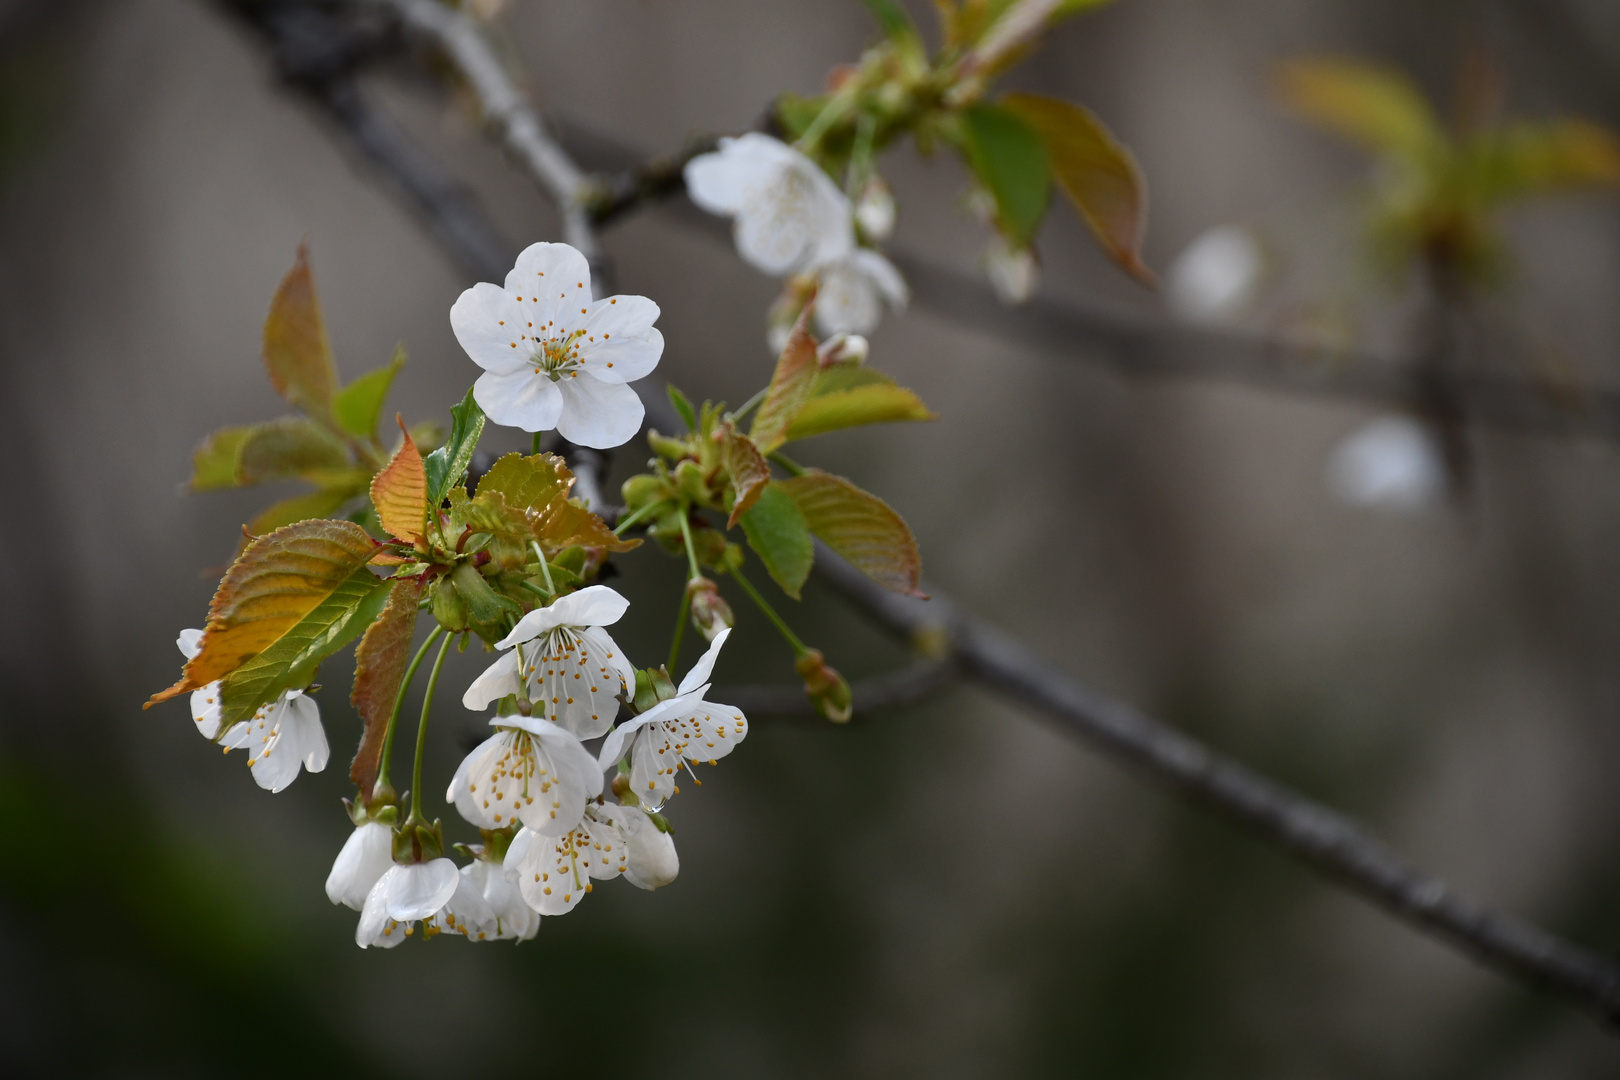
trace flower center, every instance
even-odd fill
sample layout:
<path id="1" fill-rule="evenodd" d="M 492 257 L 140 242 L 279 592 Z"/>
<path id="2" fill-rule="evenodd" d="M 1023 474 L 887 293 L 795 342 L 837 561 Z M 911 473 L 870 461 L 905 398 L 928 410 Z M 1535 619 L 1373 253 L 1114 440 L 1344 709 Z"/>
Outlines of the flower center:
<path id="1" fill-rule="evenodd" d="M 584 336 L 584 330 L 576 330 L 571 332 L 565 331 L 558 336 L 541 339 L 531 357 L 530 362 L 536 374 L 544 374 L 554 382 L 571 375 L 581 364 L 579 339 Z"/>

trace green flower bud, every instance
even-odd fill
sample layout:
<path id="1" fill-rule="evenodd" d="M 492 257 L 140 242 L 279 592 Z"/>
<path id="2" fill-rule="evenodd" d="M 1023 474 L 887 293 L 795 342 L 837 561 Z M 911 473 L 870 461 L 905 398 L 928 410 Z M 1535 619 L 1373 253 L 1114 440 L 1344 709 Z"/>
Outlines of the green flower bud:
<path id="1" fill-rule="evenodd" d="M 719 593 L 717 584 L 709 578 L 702 577 L 691 580 L 687 586 L 687 593 L 690 599 L 690 614 L 693 626 L 704 636 L 705 640 L 712 642 L 721 631 L 734 626 L 734 615 L 729 605 Z"/>
<path id="2" fill-rule="evenodd" d="M 440 579 L 435 588 L 432 604 L 433 615 L 436 621 L 446 630 L 453 633 L 465 630 L 468 625 L 468 606 L 449 578 Z"/>
<path id="3" fill-rule="evenodd" d="M 820 650 L 809 649 L 795 661 L 795 668 L 804 681 L 806 691 L 821 716 L 836 723 L 847 723 L 852 715 L 852 690 L 846 679 L 826 662 Z"/>
<path id="4" fill-rule="evenodd" d="M 688 459 L 680 462 L 676 467 L 673 474 L 677 491 L 690 502 L 705 504 L 710 501 L 710 493 L 701 468 L 696 461 Z"/>
<path id="5" fill-rule="evenodd" d="M 649 474 L 641 474 L 632 477 L 625 481 L 621 488 L 621 494 L 626 506 L 626 512 L 632 513 L 660 500 L 668 498 L 673 494 L 667 479 Z"/>

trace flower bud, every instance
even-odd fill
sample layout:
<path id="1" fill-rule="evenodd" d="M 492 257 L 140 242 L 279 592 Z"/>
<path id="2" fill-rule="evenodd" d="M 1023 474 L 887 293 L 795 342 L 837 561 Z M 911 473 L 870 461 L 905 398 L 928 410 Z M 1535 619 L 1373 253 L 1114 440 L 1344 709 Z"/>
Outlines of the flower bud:
<path id="1" fill-rule="evenodd" d="M 453 633 L 465 630 L 468 625 L 468 609 L 466 603 L 450 580 L 446 578 L 439 581 L 435 589 L 432 605 L 433 614 L 436 621 L 446 630 Z"/>
<path id="2" fill-rule="evenodd" d="M 897 216 L 896 203 L 890 188 L 880 177 L 872 176 L 865 184 L 857 200 L 854 213 L 856 223 L 864 235 L 873 242 L 887 240 L 893 233 Z"/>
<path id="3" fill-rule="evenodd" d="M 669 484 L 664 478 L 650 474 L 640 474 L 627 479 L 620 489 L 627 511 L 631 513 L 669 497 L 672 493 Z"/>
<path id="4" fill-rule="evenodd" d="M 682 440 L 662 435 L 655 430 L 649 430 L 647 438 L 650 446 L 656 453 L 671 460 L 680 460 L 688 451 L 687 444 Z"/>
<path id="5" fill-rule="evenodd" d="M 840 333 L 828 339 L 818 347 L 818 358 L 819 366 L 824 369 L 840 363 L 857 364 L 863 363 L 869 354 L 870 347 L 867 339 L 863 335 Z"/>
<path id="6" fill-rule="evenodd" d="M 657 669 L 641 669 L 637 671 L 633 704 L 637 713 L 645 712 L 659 702 L 675 696 L 676 687 L 662 667 Z"/>
<path id="7" fill-rule="evenodd" d="M 674 477 L 677 490 L 689 501 L 700 504 L 708 503 L 708 494 L 702 468 L 695 461 L 688 459 L 680 462 L 674 470 Z"/>
<path id="8" fill-rule="evenodd" d="M 994 291 L 1003 303 L 1011 305 L 1023 304 L 1032 297 L 1038 280 L 1039 269 L 1032 247 L 1015 248 L 1003 237 L 998 235 L 989 244 L 984 255 L 984 264 Z"/>
<path id="9" fill-rule="evenodd" d="M 733 612 L 719 592 L 717 584 L 709 578 L 699 577 L 691 580 L 687 586 L 687 594 L 690 599 L 690 614 L 693 625 L 710 643 L 723 630 L 734 626 Z"/>
<path id="10" fill-rule="evenodd" d="M 796 660 L 794 667 L 804 681 L 805 689 L 819 713 L 825 718 L 836 723 L 847 723 L 852 715 L 852 691 L 846 679 L 827 663 L 819 650 L 809 649 Z"/>

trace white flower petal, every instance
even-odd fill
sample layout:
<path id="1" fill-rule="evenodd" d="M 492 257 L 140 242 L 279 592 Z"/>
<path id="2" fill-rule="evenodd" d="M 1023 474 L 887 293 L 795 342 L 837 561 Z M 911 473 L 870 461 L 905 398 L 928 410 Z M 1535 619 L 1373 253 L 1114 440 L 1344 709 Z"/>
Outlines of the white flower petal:
<path id="1" fill-rule="evenodd" d="M 475 711 L 482 711 L 506 696 L 519 693 L 522 688 L 518 656 L 514 653 L 506 653 L 498 658 L 469 685 L 463 696 L 463 707 Z M 500 647 L 506 647 L 504 641 Z"/>
<path id="2" fill-rule="evenodd" d="M 537 628 L 525 637 L 516 629 L 497 647 L 506 647 L 507 643 L 528 639 L 559 626 L 607 626 L 618 622 L 628 610 L 630 602 L 610 587 L 599 585 L 592 585 L 561 597 L 546 607 L 530 613 L 519 623 L 519 627 L 532 626 Z M 546 613 L 547 619 L 534 619 L 542 613 Z"/>
<path id="3" fill-rule="evenodd" d="M 479 283 L 463 292 L 451 309 L 450 320 L 456 338 L 471 359 L 486 371 L 508 373 L 528 369 L 528 362 L 535 349 L 535 343 L 527 335 L 526 314 L 506 291 L 493 284 Z"/>
<path id="4" fill-rule="evenodd" d="M 531 245 L 519 254 L 505 281 L 506 291 L 532 306 L 537 325 L 553 320 L 560 313 L 564 314 L 589 306 L 592 300 L 589 263 L 579 251 L 568 244 L 541 242 Z"/>
<path id="5" fill-rule="evenodd" d="M 685 695 L 693 692 L 700 686 L 708 682 L 719 653 L 732 630 L 730 626 L 718 633 L 706 651 L 687 673 L 677 689 L 677 695 Z"/>
<path id="6" fill-rule="evenodd" d="M 366 896 L 357 926 L 356 943 L 363 949 L 375 944 L 392 945 L 398 941 L 380 941 L 390 920 L 387 913 L 387 900 L 393 876 L 401 867 L 392 864 L 387 870 L 373 885 Z M 397 936 L 402 940 L 405 935 L 396 931 Z"/>
<path id="7" fill-rule="evenodd" d="M 432 915 L 426 924 L 442 932 L 457 933 L 475 941 L 492 939 L 497 936 L 495 915 L 484 898 L 482 877 L 471 874 L 472 866 L 459 869 L 454 890 L 444 906 Z"/>
<path id="8" fill-rule="evenodd" d="M 595 301 L 584 324 L 586 339 L 581 350 L 582 368 L 602 381 L 626 383 L 645 377 L 656 367 L 664 348 L 663 336 L 653 325 L 661 313 L 657 304 L 645 297 L 623 295 Z"/>
<path id="9" fill-rule="evenodd" d="M 216 736 L 221 718 L 220 691 L 220 681 L 214 681 L 190 694 L 190 706 L 194 721 L 200 733 L 206 738 L 211 740 Z"/>
<path id="10" fill-rule="evenodd" d="M 204 631 L 197 629 L 185 629 L 180 632 L 176 643 L 179 649 L 188 660 L 195 657 L 200 650 L 200 641 Z"/>
<path id="11" fill-rule="evenodd" d="M 282 723 L 281 740 L 292 744 L 291 753 L 299 758 L 308 772 L 315 773 L 323 771 L 329 759 L 329 747 L 320 718 L 318 706 L 314 700 L 300 692 L 293 692 L 289 697 Z"/>
<path id="12" fill-rule="evenodd" d="M 375 822 L 366 822 L 353 830 L 335 860 L 325 886 L 327 894 L 332 903 L 345 905 L 361 911 L 373 886 L 392 865 L 392 829 Z"/>
<path id="13" fill-rule="evenodd" d="M 695 204 L 713 214 L 731 216 L 740 212 L 750 193 L 768 185 L 791 160 L 791 149 L 778 140 L 758 133 L 749 133 L 739 138 L 720 138 L 717 151 L 692 158 L 683 169 L 686 191 Z"/>
<path id="14" fill-rule="evenodd" d="M 523 675 L 529 690 L 528 696 L 541 714 L 583 740 L 602 736 L 618 715 L 618 695 L 630 692 L 615 664 L 623 653 L 603 629 L 591 627 L 581 634 L 566 626 L 518 648 L 524 655 Z"/>
<path id="15" fill-rule="evenodd" d="M 503 939 L 530 940 L 538 931 L 541 917 L 523 899 L 514 874 L 509 877 L 503 865 L 479 859 L 461 871 L 481 888 L 483 898 L 495 921 L 491 937 Z"/>
<path id="16" fill-rule="evenodd" d="M 628 859 L 624 873 L 625 879 L 640 889 L 653 890 L 672 883 L 679 873 L 679 861 L 672 835 L 659 829 L 653 821 L 648 819 L 630 834 L 628 845 Z"/>
<path id="17" fill-rule="evenodd" d="M 599 449 L 618 447 L 633 438 L 639 432 L 644 414 L 644 407 L 638 394 L 624 383 L 604 382 L 583 371 L 563 378 L 556 384 L 563 401 L 562 412 L 555 425 L 560 435 L 577 445 Z"/>
<path id="18" fill-rule="evenodd" d="M 517 371 L 506 373 L 487 372 L 474 383 L 474 398 L 489 418 L 498 424 L 534 432 L 555 429 L 564 406 L 564 400 L 555 383 L 545 374 L 537 374 L 527 364 Z"/>
<path id="19" fill-rule="evenodd" d="M 388 917 L 403 924 L 427 918 L 444 906 L 454 893 L 461 878 L 454 862 L 447 858 L 439 858 L 427 862 L 394 866 L 378 884 L 386 886 L 384 896 Z"/>

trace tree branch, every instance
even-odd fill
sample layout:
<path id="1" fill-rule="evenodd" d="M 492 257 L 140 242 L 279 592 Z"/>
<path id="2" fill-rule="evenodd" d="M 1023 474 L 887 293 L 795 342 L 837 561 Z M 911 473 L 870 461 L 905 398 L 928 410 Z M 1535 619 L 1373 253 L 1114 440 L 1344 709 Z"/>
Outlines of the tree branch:
<path id="1" fill-rule="evenodd" d="M 921 703 L 953 685 L 961 675 L 957 665 L 948 658 L 919 660 L 901 669 L 852 683 L 852 694 L 858 719 L 872 713 Z M 715 687 L 710 696 L 714 700 L 724 702 L 749 715 L 758 715 L 815 719 L 825 723 L 800 686 L 739 685 Z"/>

